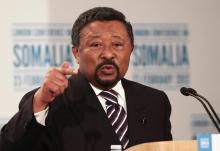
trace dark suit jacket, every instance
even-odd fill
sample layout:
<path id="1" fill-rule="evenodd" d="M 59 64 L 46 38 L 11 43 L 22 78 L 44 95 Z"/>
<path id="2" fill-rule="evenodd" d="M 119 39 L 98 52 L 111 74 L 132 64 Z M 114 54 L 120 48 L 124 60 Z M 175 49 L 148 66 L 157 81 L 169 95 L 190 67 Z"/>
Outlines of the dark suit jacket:
<path id="1" fill-rule="evenodd" d="M 30 150 L 30 148 L 34 148 L 37 150 L 61 150 L 68 151 L 73 150 L 82 151 L 86 150 L 97 151 L 108 151 L 111 145 L 121 144 L 120 143 L 96 95 L 86 79 L 79 74 L 71 77 L 69 80 L 69 85 L 64 94 L 59 96 L 50 104 L 49 113 L 46 120 L 46 127 L 41 126 L 36 122 L 32 112 L 32 98 L 35 91 L 26 94 L 22 99 L 19 112 L 15 115 L 9 123 L 3 128 L 0 142 L 4 145 L 18 148 Z M 126 97 L 127 107 L 129 141 L 130 140 L 128 147 L 138 144 L 147 142 L 168 140 L 172 140 L 170 119 L 171 107 L 169 101 L 165 93 L 161 91 L 124 79 L 122 79 L 122 84 L 124 88 Z M 12 132 L 8 131 L 12 128 Z"/>

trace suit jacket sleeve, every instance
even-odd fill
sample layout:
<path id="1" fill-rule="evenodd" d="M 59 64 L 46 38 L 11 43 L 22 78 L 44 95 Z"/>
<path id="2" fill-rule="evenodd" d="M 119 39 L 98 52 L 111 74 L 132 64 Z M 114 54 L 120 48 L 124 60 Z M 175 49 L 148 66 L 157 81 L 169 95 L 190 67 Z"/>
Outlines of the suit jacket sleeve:
<path id="1" fill-rule="evenodd" d="M 19 105 L 19 110 L 9 121 L 1 130 L 0 139 L 0 151 L 22 150 L 27 150 L 32 146 L 33 146 L 36 141 L 39 137 L 44 128 L 43 126 L 37 123 L 33 113 L 32 104 L 33 96 L 36 91 L 36 89 L 26 94 L 22 99 Z"/>
<path id="2" fill-rule="evenodd" d="M 164 100 L 165 100 L 164 102 L 165 106 L 164 104 L 165 110 L 165 131 L 164 140 L 172 140 L 171 127 L 170 117 L 171 113 L 171 105 L 169 100 L 166 94 L 164 92 L 165 96 L 164 94 Z"/>

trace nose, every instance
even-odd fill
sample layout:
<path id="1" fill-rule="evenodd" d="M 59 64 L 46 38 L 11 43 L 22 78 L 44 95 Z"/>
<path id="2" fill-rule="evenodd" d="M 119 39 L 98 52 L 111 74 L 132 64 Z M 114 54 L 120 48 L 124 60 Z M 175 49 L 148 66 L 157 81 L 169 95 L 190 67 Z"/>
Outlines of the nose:
<path id="1" fill-rule="evenodd" d="M 113 60 L 114 59 L 116 55 L 114 49 L 110 46 L 105 46 L 102 51 L 101 56 L 102 60 L 103 59 Z"/>

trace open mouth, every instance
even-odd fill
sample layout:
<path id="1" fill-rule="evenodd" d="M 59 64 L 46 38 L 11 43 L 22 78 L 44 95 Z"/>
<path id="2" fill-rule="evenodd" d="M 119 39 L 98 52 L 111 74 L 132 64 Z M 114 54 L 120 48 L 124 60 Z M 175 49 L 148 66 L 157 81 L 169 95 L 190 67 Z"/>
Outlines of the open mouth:
<path id="1" fill-rule="evenodd" d="M 116 69 L 114 65 L 112 65 L 106 64 L 108 65 L 103 65 L 100 70 L 103 74 L 107 75 L 111 75 L 111 74 L 115 73 Z"/>

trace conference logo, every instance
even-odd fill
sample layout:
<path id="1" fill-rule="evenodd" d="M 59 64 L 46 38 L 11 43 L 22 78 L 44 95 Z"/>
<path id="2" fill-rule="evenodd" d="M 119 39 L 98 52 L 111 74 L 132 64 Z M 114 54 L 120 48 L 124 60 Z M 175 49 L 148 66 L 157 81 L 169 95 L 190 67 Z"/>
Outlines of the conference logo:
<path id="1" fill-rule="evenodd" d="M 13 74 L 13 82 L 14 80 L 13 86 L 16 91 L 28 91 L 41 85 L 43 79 L 45 74 L 49 67 L 56 67 L 61 65 L 65 61 L 69 62 L 73 68 L 77 65 L 74 62 L 72 54 L 70 42 L 71 28 L 71 24 L 64 24 L 60 23 L 56 24 L 26 23 L 15 23 L 12 30 L 13 40 L 13 49 L 12 47 L 13 55 L 13 65 L 14 69 Z"/>
<path id="2" fill-rule="evenodd" d="M 188 40 L 189 32 L 188 28 L 186 24 L 170 23 L 163 23 L 153 24 L 142 23 L 138 24 L 134 24 L 133 29 L 134 30 L 135 44 L 130 66 L 131 68 L 129 77 L 134 80 L 147 85 L 158 88 L 162 89 L 171 90 L 176 90 L 183 86 L 189 86 L 190 82 L 190 75 L 189 70 L 190 64 L 189 55 Z"/>

